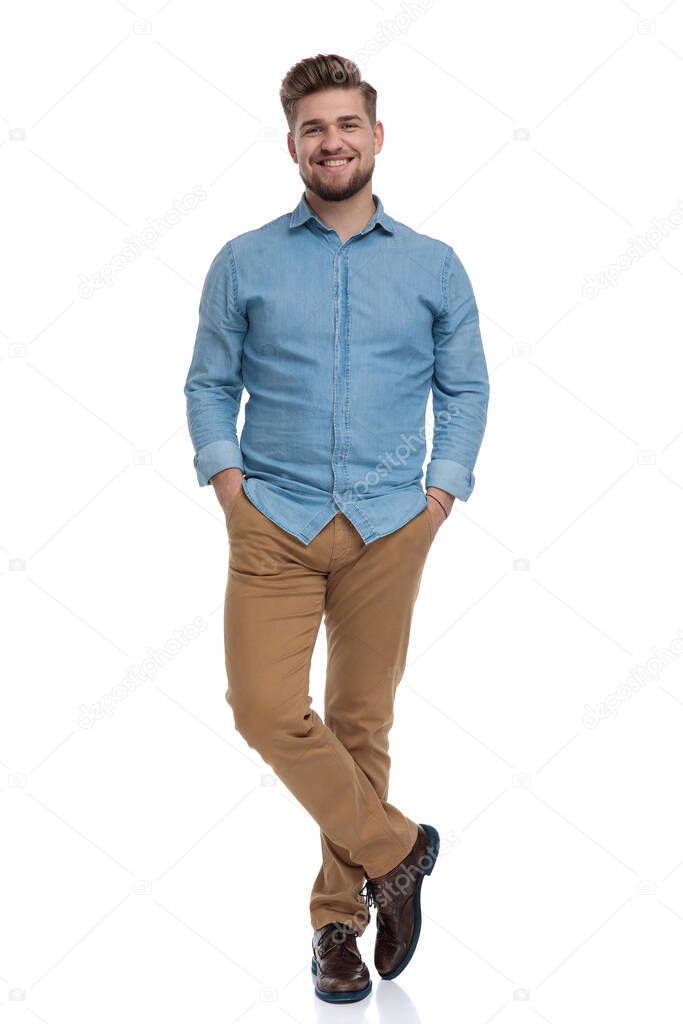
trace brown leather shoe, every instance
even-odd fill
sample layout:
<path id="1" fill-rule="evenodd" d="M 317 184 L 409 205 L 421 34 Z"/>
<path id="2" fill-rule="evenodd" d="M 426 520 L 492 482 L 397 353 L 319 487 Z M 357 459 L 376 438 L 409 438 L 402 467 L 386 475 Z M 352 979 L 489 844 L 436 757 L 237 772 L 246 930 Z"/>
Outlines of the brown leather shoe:
<path id="1" fill-rule="evenodd" d="M 376 968 L 383 979 L 390 980 L 402 972 L 414 954 L 421 928 L 420 890 L 424 876 L 431 874 L 439 849 L 439 835 L 435 827 L 419 823 L 417 839 L 412 849 L 403 861 L 384 875 L 367 880 L 365 888 L 368 908 L 374 904 L 377 908 L 377 931 L 374 958 Z"/>
<path id="2" fill-rule="evenodd" d="M 315 986 L 316 995 L 325 1001 L 334 1002 L 349 1002 L 361 1000 L 370 994 L 372 986 L 369 971 L 362 958 L 356 944 L 357 932 L 340 922 L 333 922 L 313 931 L 313 956 L 311 970 L 316 979 Z"/>

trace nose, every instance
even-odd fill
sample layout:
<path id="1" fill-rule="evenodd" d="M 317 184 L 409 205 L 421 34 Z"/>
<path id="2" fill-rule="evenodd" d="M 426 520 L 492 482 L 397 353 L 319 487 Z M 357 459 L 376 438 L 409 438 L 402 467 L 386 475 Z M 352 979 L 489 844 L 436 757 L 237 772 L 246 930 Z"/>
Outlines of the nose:
<path id="1" fill-rule="evenodd" d="M 333 126 L 329 126 L 325 132 L 323 138 L 321 149 L 326 152 L 333 153 L 337 152 L 344 147 L 338 130 Z"/>

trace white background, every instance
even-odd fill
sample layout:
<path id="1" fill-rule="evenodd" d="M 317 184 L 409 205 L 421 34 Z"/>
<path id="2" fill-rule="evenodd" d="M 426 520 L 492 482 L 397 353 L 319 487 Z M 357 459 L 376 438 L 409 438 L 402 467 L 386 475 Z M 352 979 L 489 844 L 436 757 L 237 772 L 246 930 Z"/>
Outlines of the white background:
<path id="1" fill-rule="evenodd" d="M 683 509 L 681 373 L 683 3 L 484 1 L 416 6 L 376 2 L 263 4 L 78 2 L 25 4 L 9 0 L 1 33 L 0 169 L 3 231 L 0 377 L 3 443 L 0 580 L 4 626 L 0 798 L 2 905 L 0 1020 L 274 1022 L 340 1018 L 394 1021 L 680 1021 L 683 926 L 681 513 Z M 375 984 L 369 1001 L 341 1008 L 324 1005 L 312 993 L 308 899 L 320 858 L 317 826 L 235 731 L 225 694 L 222 617 L 228 553 L 224 517 L 211 489 L 196 484 L 182 392 L 195 336 L 200 289 L 209 263 L 226 240 L 295 208 L 304 186 L 288 153 L 278 86 L 291 64 L 321 51 L 357 59 L 375 89 L 386 138 L 372 184 L 390 216 L 454 246 L 474 284 L 491 381 L 489 420 L 471 497 L 438 533 L 425 569 L 392 736 L 392 802 L 442 833 L 442 856 L 423 889 L 423 933 L 411 966 L 394 982 L 380 981 L 372 965 L 373 924 L 359 942 Z M 197 186 L 207 196 L 88 298 L 80 287 Z M 172 654 L 88 729 L 80 716 L 150 658 L 149 648 Z M 311 685 L 315 708 L 321 707 L 325 651 L 320 633 Z M 206 627 L 174 651 L 173 638 L 199 616 Z M 591 293 L 584 285 L 612 266 L 612 283 Z M 607 701 L 609 716 L 584 717 Z"/>

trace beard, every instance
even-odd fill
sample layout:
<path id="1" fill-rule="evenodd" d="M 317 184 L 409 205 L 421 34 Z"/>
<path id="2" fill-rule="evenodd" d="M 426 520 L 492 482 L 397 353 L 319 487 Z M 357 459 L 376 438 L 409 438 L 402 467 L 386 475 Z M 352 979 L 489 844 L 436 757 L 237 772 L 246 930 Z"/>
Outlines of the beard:
<path id="1" fill-rule="evenodd" d="M 355 162 L 355 168 L 351 174 L 342 178 L 330 177 L 326 179 L 324 171 L 314 171 L 315 176 L 311 177 L 304 173 L 300 163 L 299 168 L 300 176 L 306 188 L 319 197 L 322 201 L 342 201 L 350 198 L 357 194 L 370 180 L 373 174 L 375 161 L 373 156 L 368 167 L 364 169 L 356 157 Z"/>

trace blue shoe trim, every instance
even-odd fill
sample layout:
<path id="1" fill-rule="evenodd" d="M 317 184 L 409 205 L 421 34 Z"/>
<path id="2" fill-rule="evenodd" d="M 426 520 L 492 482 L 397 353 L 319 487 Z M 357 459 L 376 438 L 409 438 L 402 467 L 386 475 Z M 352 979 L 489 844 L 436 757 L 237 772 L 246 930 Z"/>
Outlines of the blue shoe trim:
<path id="1" fill-rule="evenodd" d="M 329 993 L 324 992 L 319 989 L 316 981 L 315 990 L 316 995 L 321 999 L 328 1002 L 351 1002 L 358 1001 L 368 996 L 373 988 L 371 979 L 368 985 L 365 989 L 356 991 Z M 313 955 L 311 965 L 312 975 L 317 976 L 317 963 Z"/>

